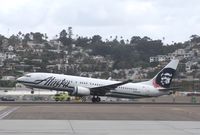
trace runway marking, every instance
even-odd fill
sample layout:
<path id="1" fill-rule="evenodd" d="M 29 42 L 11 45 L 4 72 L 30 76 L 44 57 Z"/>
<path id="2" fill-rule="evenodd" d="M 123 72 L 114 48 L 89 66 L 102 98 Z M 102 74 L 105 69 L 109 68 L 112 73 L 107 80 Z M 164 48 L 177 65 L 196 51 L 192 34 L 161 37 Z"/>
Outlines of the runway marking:
<path id="1" fill-rule="evenodd" d="M 75 132 L 75 131 L 70 120 L 68 120 L 70 126 L 73 132 L 74 134 Z"/>
<path id="2" fill-rule="evenodd" d="M 184 109 L 180 108 L 173 108 L 170 110 L 177 111 L 184 111 Z"/>
<path id="3" fill-rule="evenodd" d="M 11 113 L 18 109 L 19 109 L 19 107 L 16 107 L 9 109 L 0 114 L 0 119 L 2 119 L 9 115 Z"/>

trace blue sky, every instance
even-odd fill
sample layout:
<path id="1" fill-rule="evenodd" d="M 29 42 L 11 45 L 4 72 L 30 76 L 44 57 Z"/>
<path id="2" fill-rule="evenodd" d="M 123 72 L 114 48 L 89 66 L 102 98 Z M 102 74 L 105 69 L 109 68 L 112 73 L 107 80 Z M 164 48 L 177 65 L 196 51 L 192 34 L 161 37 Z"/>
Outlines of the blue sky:
<path id="1" fill-rule="evenodd" d="M 73 33 L 82 36 L 91 36 L 97 34 L 101 35 L 105 39 L 111 36 L 115 37 L 116 35 L 119 37 L 123 36 L 125 39 L 129 39 L 133 36 L 148 36 L 153 39 L 164 39 L 164 43 L 183 42 L 190 39 L 188 38 L 193 34 L 199 35 L 200 21 L 200 0 L 192 0 L 188 1 L 184 0 L 112 0 L 0 0 L 0 34 L 8 36 L 18 33 L 20 30 L 22 33 L 33 32 L 38 32 L 47 33 L 51 39 L 62 30 L 70 26 L 73 27 Z"/>

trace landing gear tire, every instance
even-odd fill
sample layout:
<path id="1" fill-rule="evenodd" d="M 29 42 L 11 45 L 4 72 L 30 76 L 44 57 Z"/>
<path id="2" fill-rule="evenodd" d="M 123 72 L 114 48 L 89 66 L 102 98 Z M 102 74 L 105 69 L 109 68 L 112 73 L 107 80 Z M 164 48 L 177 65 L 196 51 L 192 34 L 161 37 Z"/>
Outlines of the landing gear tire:
<path id="1" fill-rule="evenodd" d="M 93 103 L 97 103 L 101 101 L 101 98 L 97 96 L 96 98 L 95 95 L 92 99 L 92 100 Z"/>
<path id="2" fill-rule="evenodd" d="M 31 94 L 34 94 L 34 90 L 31 90 Z"/>
<path id="3" fill-rule="evenodd" d="M 96 101 L 94 97 L 92 99 L 93 104 L 94 103 L 96 102 Z"/>
<path id="4" fill-rule="evenodd" d="M 98 97 L 96 98 L 97 102 L 100 102 L 102 100 L 100 99 L 102 98 Z"/>

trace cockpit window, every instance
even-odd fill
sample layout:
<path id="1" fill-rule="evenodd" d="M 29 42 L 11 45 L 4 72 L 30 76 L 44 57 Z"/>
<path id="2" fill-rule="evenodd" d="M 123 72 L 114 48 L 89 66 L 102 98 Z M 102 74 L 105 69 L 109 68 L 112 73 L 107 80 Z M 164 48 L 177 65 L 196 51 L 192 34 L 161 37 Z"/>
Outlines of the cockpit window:
<path id="1" fill-rule="evenodd" d="M 26 77 L 30 77 L 32 76 L 28 74 L 26 75 L 24 76 Z"/>

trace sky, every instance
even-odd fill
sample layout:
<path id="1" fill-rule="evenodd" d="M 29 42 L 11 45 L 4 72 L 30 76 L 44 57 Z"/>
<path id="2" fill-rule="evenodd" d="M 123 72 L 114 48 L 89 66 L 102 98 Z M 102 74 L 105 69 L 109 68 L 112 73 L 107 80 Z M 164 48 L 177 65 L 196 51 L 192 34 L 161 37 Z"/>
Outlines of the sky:
<path id="1" fill-rule="evenodd" d="M 50 39 L 59 34 L 61 30 L 72 27 L 73 33 L 75 35 L 92 37 L 94 35 L 99 35 L 103 37 L 103 39 L 110 39 L 110 36 L 115 37 L 115 36 L 122 37 L 125 39 L 129 39 L 133 36 L 147 36 L 154 40 L 159 39 L 163 40 L 164 43 L 169 44 L 176 42 L 183 42 L 189 40 L 191 35 L 199 35 L 200 31 L 200 0 L 0 0 L 0 34 L 8 37 L 21 31 L 23 33 L 36 32 L 47 33 Z"/>

